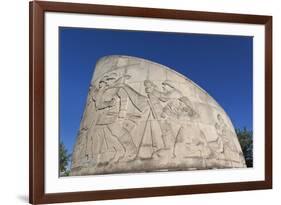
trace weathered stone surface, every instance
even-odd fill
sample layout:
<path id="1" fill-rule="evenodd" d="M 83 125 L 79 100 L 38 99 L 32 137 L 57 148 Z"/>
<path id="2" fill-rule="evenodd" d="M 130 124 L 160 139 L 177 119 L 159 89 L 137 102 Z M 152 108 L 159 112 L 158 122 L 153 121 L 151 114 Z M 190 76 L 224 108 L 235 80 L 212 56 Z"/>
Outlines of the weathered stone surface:
<path id="1" fill-rule="evenodd" d="M 72 157 L 72 164 L 71 175 L 77 175 L 98 174 L 128 172 L 139 172 L 171 170 L 188 170 L 245 167 L 245 161 L 234 129 L 230 119 L 217 102 L 200 87 L 184 76 L 165 66 L 143 59 L 126 56 L 109 56 L 101 59 L 96 65 L 77 139 Z"/>

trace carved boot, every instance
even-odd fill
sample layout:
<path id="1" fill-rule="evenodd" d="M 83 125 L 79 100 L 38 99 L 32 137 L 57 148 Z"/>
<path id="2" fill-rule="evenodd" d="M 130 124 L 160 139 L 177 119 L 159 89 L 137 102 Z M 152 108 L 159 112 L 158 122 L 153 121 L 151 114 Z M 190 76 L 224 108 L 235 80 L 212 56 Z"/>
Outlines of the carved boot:
<path id="1" fill-rule="evenodd" d="M 128 134 L 124 134 L 123 136 L 118 139 L 121 141 L 121 142 L 125 150 L 125 154 L 123 158 L 122 157 L 121 161 L 129 161 L 134 160 L 137 154 L 137 149 L 131 138 Z"/>

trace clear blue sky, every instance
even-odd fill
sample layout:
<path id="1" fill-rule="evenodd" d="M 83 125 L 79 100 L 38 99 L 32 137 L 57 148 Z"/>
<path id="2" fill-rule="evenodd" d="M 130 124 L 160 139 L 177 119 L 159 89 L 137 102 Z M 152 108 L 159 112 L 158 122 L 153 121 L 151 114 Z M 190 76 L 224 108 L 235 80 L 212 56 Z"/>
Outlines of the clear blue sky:
<path id="1" fill-rule="evenodd" d="M 60 91 L 60 139 L 66 146 L 69 152 L 72 152 L 86 101 L 88 90 L 94 69 L 95 64 L 99 58 L 109 55 L 126 55 L 139 57 L 154 61 L 172 68 L 186 76 L 208 92 L 224 109 L 227 112 L 236 128 L 241 128 L 246 127 L 252 131 L 252 77 L 253 71 L 252 54 L 253 44 L 252 37 L 244 36 L 207 35 L 153 32 L 93 29 L 73 28 L 69 28 L 61 27 L 59 31 L 60 47 L 59 55 Z"/>

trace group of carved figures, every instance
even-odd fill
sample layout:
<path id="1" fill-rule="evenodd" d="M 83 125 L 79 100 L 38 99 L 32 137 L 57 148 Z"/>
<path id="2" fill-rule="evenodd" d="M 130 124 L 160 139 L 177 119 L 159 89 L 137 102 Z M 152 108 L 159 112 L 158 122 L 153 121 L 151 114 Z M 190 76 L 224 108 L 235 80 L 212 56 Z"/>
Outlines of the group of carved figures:
<path id="1" fill-rule="evenodd" d="M 99 81 L 97 85 L 91 85 L 89 93 L 87 103 L 73 156 L 74 166 L 79 166 L 79 163 L 89 163 L 95 166 L 104 165 L 120 162 L 127 162 L 138 159 L 142 160 L 149 159 L 163 160 L 178 157 L 200 157 L 204 159 L 211 157 L 217 158 L 229 150 L 234 152 L 238 152 L 235 145 L 232 140 L 228 135 L 228 129 L 226 124 L 219 113 L 217 116 L 217 123 L 214 125 L 218 136 L 216 140 L 208 143 L 202 130 L 192 122 L 200 117 L 199 113 L 195 111 L 189 98 L 183 95 L 173 82 L 167 80 L 161 83 L 162 89 L 161 91 L 156 84 L 149 80 L 145 80 L 143 83 L 146 95 L 143 95 L 126 83 L 130 76 L 125 73 L 119 76 L 115 71 L 104 75 Z M 216 146 L 215 150 L 211 146 Z"/>

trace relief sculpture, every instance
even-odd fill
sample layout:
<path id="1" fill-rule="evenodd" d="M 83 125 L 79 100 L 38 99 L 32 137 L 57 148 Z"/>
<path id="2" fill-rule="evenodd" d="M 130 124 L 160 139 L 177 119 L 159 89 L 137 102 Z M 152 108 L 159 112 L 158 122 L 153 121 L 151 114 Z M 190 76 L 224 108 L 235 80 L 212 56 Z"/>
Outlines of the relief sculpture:
<path id="1" fill-rule="evenodd" d="M 232 125 L 224 120 L 228 117 L 224 114 L 218 114 L 213 107 L 223 110 L 213 99 L 211 106 L 209 102 L 202 102 L 196 93 L 203 92 L 197 85 L 183 76 L 168 68 L 146 60 L 127 56 L 110 56 L 110 58 L 105 57 L 104 61 L 111 60 L 118 63 L 111 63 L 111 68 L 103 71 L 103 59 L 99 61 L 95 69 L 99 76 L 94 77 L 90 87 L 73 154 L 71 174 L 76 175 L 129 172 L 139 172 L 167 170 L 212 169 L 212 168 L 245 167 L 244 159 L 240 148 L 237 144 L 237 136 L 230 129 Z M 199 109 L 199 105 L 205 107 L 211 114 L 207 114 Z M 194 92 L 189 89 L 195 87 Z M 152 73 L 157 71 L 157 76 Z M 138 75 L 141 71 L 144 75 Z M 211 126 L 210 121 L 215 122 Z"/>

